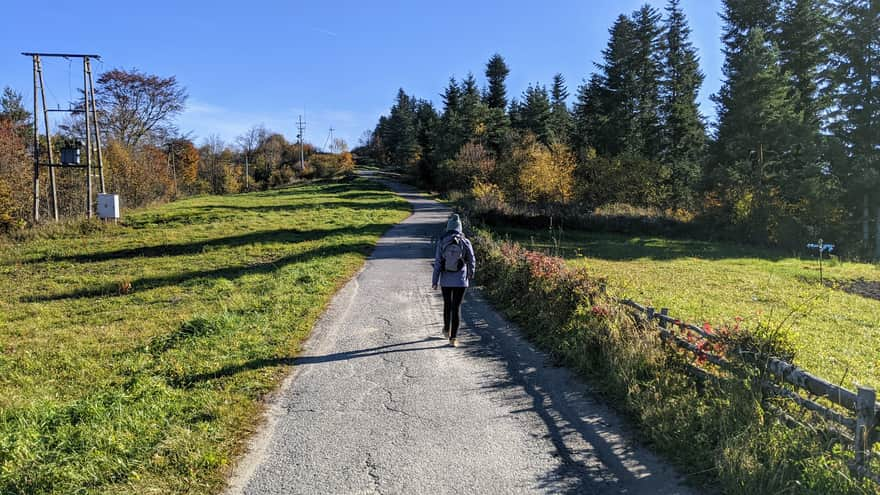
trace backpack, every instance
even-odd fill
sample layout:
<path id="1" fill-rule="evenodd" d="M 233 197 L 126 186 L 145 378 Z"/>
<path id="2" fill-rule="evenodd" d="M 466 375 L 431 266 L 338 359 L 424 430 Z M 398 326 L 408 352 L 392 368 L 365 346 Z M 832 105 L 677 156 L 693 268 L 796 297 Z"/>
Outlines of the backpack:
<path id="1" fill-rule="evenodd" d="M 440 267 L 441 271 L 452 272 L 460 272 L 464 267 L 464 261 L 463 236 L 460 234 L 453 234 L 450 240 L 442 249 L 440 259 Z"/>

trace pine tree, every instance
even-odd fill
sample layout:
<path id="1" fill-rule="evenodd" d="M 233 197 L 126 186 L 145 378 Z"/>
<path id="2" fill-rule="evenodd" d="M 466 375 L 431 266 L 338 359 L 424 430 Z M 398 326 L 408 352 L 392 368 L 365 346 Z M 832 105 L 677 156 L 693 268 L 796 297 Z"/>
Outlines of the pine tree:
<path id="1" fill-rule="evenodd" d="M 598 128 L 593 140 L 595 147 L 599 154 L 615 156 L 641 149 L 641 144 L 636 137 L 636 124 L 635 117 L 637 109 L 636 92 L 637 88 L 636 75 L 632 68 L 632 62 L 637 51 L 636 27 L 630 18 L 621 14 L 610 29 L 610 38 L 607 46 L 603 52 L 603 62 L 596 65 L 601 71 L 601 85 L 597 95 L 600 101 L 597 107 L 604 125 Z"/>
<path id="2" fill-rule="evenodd" d="M 661 90 L 663 127 L 663 150 L 660 157 L 671 167 L 670 187 L 673 196 L 686 207 L 692 207 L 693 192 L 699 182 L 700 165 L 706 142 L 705 124 L 699 110 L 698 93 L 704 79 L 704 74 L 700 71 L 698 55 L 689 38 L 691 32 L 684 14 L 680 6 L 680 0 L 670 0 L 666 8 L 667 14 L 663 36 L 664 63 Z"/>
<path id="3" fill-rule="evenodd" d="M 569 142 L 573 128 L 573 123 L 572 116 L 567 104 L 568 93 L 564 77 L 560 72 L 554 75 L 550 98 L 551 105 L 550 128 L 551 139 L 556 142 L 565 143 Z"/>
<path id="4" fill-rule="evenodd" d="M 398 93 L 395 103 L 391 109 L 388 121 L 388 135 L 386 139 L 386 144 L 390 152 L 390 158 L 393 165 L 409 168 L 415 167 L 421 157 L 421 151 L 418 143 L 415 112 L 416 108 L 416 103 L 414 99 L 406 94 L 401 87 Z"/>
<path id="5" fill-rule="evenodd" d="M 0 119 L 5 119 L 10 121 L 14 128 L 18 128 L 25 127 L 30 125 L 30 118 L 31 114 L 24 107 L 22 103 L 23 96 L 8 86 L 4 88 L 2 95 L 0 95 Z"/>
<path id="6" fill-rule="evenodd" d="M 485 119 L 486 107 L 481 98 L 479 87 L 473 74 L 469 73 L 462 85 L 461 112 L 464 135 L 461 136 L 461 145 L 477 137 L 486 130 L 480 127 L 485 125 Z"/>
<path id="7" fill-rule="evenodd" d="M 437 164 L 436 160 L 437 154 L 437 133 L 440 123 L 440 118 L 432 103 L 426 100 L 418 100 L 415 105 L 415 133 L 420 152 L 420 159 L 418 163 L 418 174 L 421 181 L 426 184 L 434 184 L 436 173 Z"/>
<path id="8" fill-rule="evenodd" d="M 519 112 L 520 114 L 519 124 L 523 130 L 529 131 L 535 134 L 540 142 L 546 145 L 550 144 L 553 136 L 551 128 L 551 105 L 549 96 L 546 87 L 537 84 L 533 86 L 530 84 L 522 95 L 523 102 Z"/>
<path id="9" fill-rule="evenodd" d="M 585 159 L 585 155 L 589 153 L 588 148 L 595 150 L 597 145 L 596 140 L 599 130 L 605 125 L 604 116 L 601 106 L 602 77 L 597 74 L 593 74 L 588 82 L 586 81 L 578 87 L 578 91 L 573 109 L 573 130 L 571 142 L 581 161 Z"/>
<path id="10" fill-rule="evenodd" d="M 454 77 L 450 77 L 448 84 L 444 92 L 441 96 L 444 104 L 444 113 L 455 112 L 459 112 L 460 110 L 461 91 L 459 85 Z"/>
<path id="11" fill-rule="evenodd" d="M 443 137 L 437 141 L 435 148 L 435 161 L 438 163 L 454 157 L 463 141 L 461 137 L 465 134 L 462 113 L 462 90 L 454 77 L 450 77 L 448 84 L 442 96 L 444 108 L 439 125 L 439 135 Z"/>
<path id="12" fill-rule="evenodd" d="M 497 53 L 491 57 L 486 66 L 485 74 L 488 81 L 488 89 L 483 102 L 490 108 L 506 109 L 507 105 L 506 79 L 510 72 L 501 55 Z"/>
<path id="13" fill-rule="evenodd" d="M 755 241 L 766 242 L 771 238 L 770 221 L 774 198 L 782 188 L 794 186 L 789 180 L 794 166 L 791 160 L 792 130 L 800 126 L 800 120 L 789 97 L 787 80 L 779 65 L 778 51 L 765 40 L 763 29 L 756 27 L 748 30 L 745 38 L 736 38 L 734 43 L 745 42 L 740 46 L 727 44 L 724 71 L 726 79 L 719 93 L 714 98 L 718 107 L 719 124 L 713 149 L 712 168 L 707 172 L 717 192 L 725 197 L 732 221 L 741 224 L 747 237 Z M 726 0 L 728 11 L 736 9 L 739 0 Z"/>
<path id="14" fill-rule="evenodd" d="M 721 16 L 725 24 L 722 39 L 726 48 L 744 46 L 747 38 L 752 30 L 758 29 L 762 31 L 764 40 L 769 43 L 775 39 L 778 26 L 778 20 L 781 0 L 737 0 L 733 3 L 729 0 L 724 0 L 724 10 Z"/>
<path id="15" fill-rule="evenodd" d="M 660 91 L 659 83 L 662 74 L 661 63 L 661 52 L 659 48 L 661 29 L 659 23 L 661 16 L 656 9 L 646 4 L 631 15 L 635 30 L 635 52 L 629 68 L 635 75 L 635 125 L 640 147 L 638 151 L 642 156 L 656 160 L 661 150 Z"/>
<path id="16" fill-rule="evenodd" d="M 860 236 L 867 250 L 873 247 L 874 258 L 880 258 L 880 229 L 870 227 L 869 218 L 880 218 L 880 121 L 880 7 L 875 0 L 838 0 L 832 9 L 835 16 L 834 28 L 832 32 L 832 54 L 830 64 L 830 91 L 833 101 L 828 128 L 840 143 L 842 159 L 833 164 L 834 172 L 848 189 L 847 203 L 853 216 L 862 220 Z M 873 231 L 874 246 L 868 246 Z"/>
<path id="17" fill-rule="evenodd" d="M 823 4 L 824 0 L 786 0 L 782 13 L 778 40 L 782 69 L 790 76 L 792 96 L 795 100 L 795 110 L 802 114 L 804 124 L 818 133 L 821 115 L 827 106 L 818 96 L 818 78 L 828 57 L 827 42 L 829 23 Z"/>

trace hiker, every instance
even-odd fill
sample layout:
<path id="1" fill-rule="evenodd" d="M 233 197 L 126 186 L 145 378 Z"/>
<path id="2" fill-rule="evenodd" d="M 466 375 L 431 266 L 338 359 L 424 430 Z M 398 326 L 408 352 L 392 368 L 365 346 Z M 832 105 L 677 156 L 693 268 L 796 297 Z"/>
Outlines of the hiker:
<path id="1" fill-rule="evenodd" d="M 463 234 L 461 221 L 458 214 L 452 214 L 447 223 L 446 231 L 441 237 L 438 243 L 433 266 L 432 288 L 437 290 L 438 282 L 441 288 L 444 302 L 443 313 L 443 333 L 452 346 L 457 346 L 457 335 L 460 319 L 460 309 L 465 291 L 473 277 L 475 272 L 475 257 L 471 243 Z"/>

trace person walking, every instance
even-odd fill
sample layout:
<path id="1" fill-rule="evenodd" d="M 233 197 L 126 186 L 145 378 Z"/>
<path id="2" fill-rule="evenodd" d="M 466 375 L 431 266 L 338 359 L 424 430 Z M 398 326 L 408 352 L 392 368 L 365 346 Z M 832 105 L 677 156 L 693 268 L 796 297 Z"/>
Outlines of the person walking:
<path id="1" fill-rule="evenodd" d="M 474 253 L 471 243 L 463 234 L 462 225 L 459 215 L 453 213 L 448 220 L 445 233 L 441 237 L 437 245 L 433 267 L 432 288 L 436 290 L 439 284 L 443 297 L 443 333 L 452 346 L 457 346 L 457 334 L 460 322 L 460 309 L 466 289 L 473 278 L 475 272 L 476 264 Z"/>

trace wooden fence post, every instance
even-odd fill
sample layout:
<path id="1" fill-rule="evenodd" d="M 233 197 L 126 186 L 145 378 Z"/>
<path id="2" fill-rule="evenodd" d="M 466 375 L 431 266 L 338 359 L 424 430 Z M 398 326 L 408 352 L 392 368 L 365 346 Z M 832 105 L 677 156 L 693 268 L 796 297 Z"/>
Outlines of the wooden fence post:
<path id="1" fill-rule="evenodd" d="M 876 426 L 876 393 L 873 388 L 863 387 L 858 387 L 857 400 L 857 412 L 854 447 L 855 451 L 855 461 L 858 474 L 861 475 L 868 473 L 870 455 L 874 439 L 874 429 Z"/>
<path id="2" fill-rule="evenodd" d="M 655 309 L 652 307 L 647 307 L 646 309 L 646 313 L 647 321 L 650 323 L 654 318 L 655 313 Z"/>
<path id="3" fill-rule="evenodd" d="M 660 314 L 664 316 L 668 316 L 669 311 L 668 308 L 661 308 L 660 313 Z M 667 327 L 667 323 L 666 319 L 662 319 L 661 318 L 660 323 L 661 328 L 666 329 Z"/>

